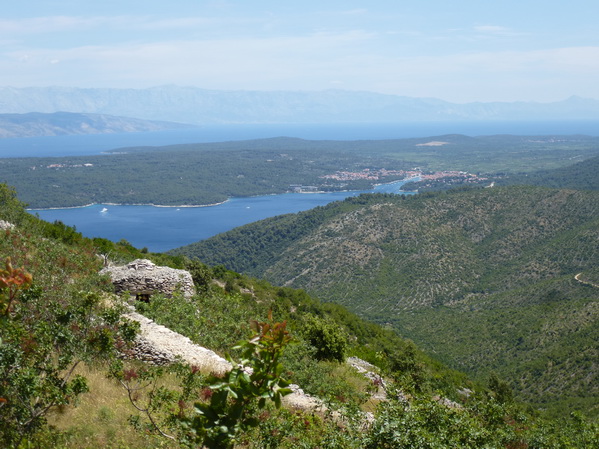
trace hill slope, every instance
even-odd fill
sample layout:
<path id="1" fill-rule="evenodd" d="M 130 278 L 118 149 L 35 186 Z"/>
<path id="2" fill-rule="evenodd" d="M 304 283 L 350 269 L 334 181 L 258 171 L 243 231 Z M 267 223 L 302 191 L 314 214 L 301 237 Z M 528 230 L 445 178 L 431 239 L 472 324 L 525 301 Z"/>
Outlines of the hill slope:
<path id="1" fill-rule="evenodd" d="M 0 446 L 9 448 L 32 447 L 80 448 L 84 447 L 177 449 L 205 443 L 210 422 L 201 421 L 199 410 L 207 410 L 212 420 L 236 423 L 241 413 L 233 400 L 243 394 L 244 401 L 259 403 L 242 411 L 245 425 L 234 433 L 239 442 L 235 447 L 253 448 L 276 447 L 410 448 L 455 447 L 467 448 L 544 447 L 560 448 L 589 447 L 596 441 L 597 423 L 576 415 L 572 419 L 562 416 L 559 422 L 536 416 L 512 400 L 509 390 L 495 375 L 489 379 L 489 389 L 479 386 L 422 354 L 416 347 L 389 330 L 364 321 L 337 305 L 319 303 L 300 290 L 281 288 L 219 268 L 211 269 L 197 262 L 161 254 L 142 254 L 159 263 L 189 268 L 199 293 L 190 298 L 153 295 L 149 302 L 133 302 L 139 312 L 193 340 L 221 352 L 251 335 L 250 328 L 263 330 L 244 346 L 252 345 L 254 355 L 242 362 L 255 371 L 218 378 L 204 377 L 196 366 L 153 367 L 140 361 L 121 361 L 122 354 L 135 336 L 135 328 L 120 315 L 127 309 L 111 292 L 109 280 L 97 275 L 103 261 L 96 254 L 110 255 L 112 260 L 139 258 L 142 253 L 124 242 L 116 244 L 103 239 L 87 239 L 62 223 L 47 224 L 26 213 L 13 191 L 0 183 L 0 255 L 10 256 L 0 274 L 0 401 L 1 407 Z M 244 392 L 278 381 L 279 375 L 299 384 L 310 394 L 326 399 L 326 406 L 336 412 L 323 415 L 311 410 L 268 407 L 267 401 L 253 399 Z M 287 322 L 272 329 L 289 330 L 294 337 L 281 358 L 282 366 L 262 359 L 273 343 L 269 325 L 254 322 L 265 319 Z M 225 386 L 231 393 L 227 402 L 232 408 L 215 407 L 224 399 L 215 396 Z M 128 387 L 129 397 L 139 408 L 133 409 L 115 376 Z M 230 439 L 231 427 L 219 425 L 216 431 Z M 111 379 L 106 376 L 107 365 L 97 360 L 103 353 L 110 366 Z M 355 358 L 342 362 L 349 353 L 371 361 L 372 365 Z M 584 276 L 585 283 L 595 279 L 595 271 Z M 164 343 L 165 328 L 155 325 Z M 232 348 L 233 357 L 240 355 L 240 347 Z M 364 411 L 373 412 L 366 423 Z M 234 447 L 215 443 L 211 447 Z"/>
<path id="2" fill-rule="evenodd" d="M 542 170 L 526 174 L 514 175 L 510 176 L 503 181 L 499 181 L 500 184 L 507 184 L 511 185 L 520 184 L 524 184 L 544 186 L 554 188 L 565 188 L 591 190 L 599 190 L 599 176 L 596 175 L 599 171 L 599 157 L 593 157 L 559 169 Z"/>
<path id="3" fill-rule="evenodd" d="M 219 264 L 285 285 L 304 288 L 325 300 L 340 303 L 366 317 L 388 323 L 453 366 L 481 376 L 494 369 L 507 377 L 527 400 L 552 407 L 570 406 L 589 408 L 597 398 L 597 349 L 594 343 L 599 337 L 597 310 L 599 290 L 576 281 L 573 276 L 596 267 L 599 254 L 599 193 L 526 187 L 501 187 L 405 197 L 379 195 L 363 196 L 304 213 L 279 217 L 243 227 L 175 251 L 200 258 L 210 264 Z"/>

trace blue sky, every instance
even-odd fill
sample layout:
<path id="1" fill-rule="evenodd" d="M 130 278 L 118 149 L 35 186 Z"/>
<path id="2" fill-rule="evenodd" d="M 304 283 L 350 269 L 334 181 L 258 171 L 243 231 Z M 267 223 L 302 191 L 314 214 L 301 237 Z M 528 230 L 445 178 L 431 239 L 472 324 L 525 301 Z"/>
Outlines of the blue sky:
<path id="1" fill-rule="evenodd" d="M 53 86 L 142 88 L 168 84 L 227 90 L 314 90 L 335 89 L 358 90 L 416 97 L 434 97 L 456 102 L 487 101 L 557 101 L 575 95 L 599 100 L 599 1 L 595 0 L 484 0 L 356 1 L 184 0 L 25 0 L 4 3 L 0 11 L 0 86 Z"/>

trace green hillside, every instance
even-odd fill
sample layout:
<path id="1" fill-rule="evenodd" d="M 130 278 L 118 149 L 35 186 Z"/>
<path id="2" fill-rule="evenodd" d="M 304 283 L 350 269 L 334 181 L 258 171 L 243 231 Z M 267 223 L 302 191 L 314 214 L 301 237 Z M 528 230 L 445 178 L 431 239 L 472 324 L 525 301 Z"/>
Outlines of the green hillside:
<path id="1" fill-rule="evenodd" d="M 87 238 L 60 223 L 48 224 L 26 213 L 12 191 L 0 183 L 0 254 L 6 263 L 0 272 L 0 447 L 35 448 L 79 449 L 97 447 L 117 449 L 177 449 L 193 447 L 284 448 L 311 447 L 349 448 L 514 447 L 545 448 L 590 447 L 596 440 L 598 424 L 580 415 L 561 416 L 559 421 L 542 417 L 512 399 L 509 387 L 494 374 L 485 379 L 485 387 L 442 365 L 391 330 L 361 319 L 341 306 L 317 301 L 302 290 L 280 287 L 218 267 L 212 268 L 181 256 L 145 253 L 127 244 Z M 237 368 L 229 376 L 216 378 L 182 363 L 160 368 L 137 361 L 120 360 L 134 338 L 137 326 L 120 316 L 127 301 L 148 317 L 221 354 L 229 351 L 235 361 L 244 356 L 253 373 Z M 112 262 L 123 263 L 143 256 L 157 263 L 190 270 L 198 292 L 193 298 L 153 296 L 148 304 L 112 295 L 110 282 L 97 274 L 103 263 L 98 254 L 108 255 Z M 265 398 L 277 396 L 265 386 L 285 385 L 285 380 L 299 384 L 307 393 L 323 401 L 329 412 L 278 408 Z M 381 377 L 367 378 L 344 361 L 354 355 L 372 364 L 371 373 Z M 273 352 L 276 334 L 286 329 L 293 340 Z M 281 364 L 266 372 L 266 353 L 276 355 Z M 583 287 L 597 275 L 591 268 L 575 282 Z M 355 211 L 363 198 L 346 208 Z M 324 222 L 334 217 L 326 212 Z"/>
<path id="2" fill-rule="evenodd" d="M 599 168 L 599 157 L 595 157 L 558 169 L 542 170 L 526 174 L 518 174 L 510 176 L 504 180 L 499 180 L 498 183 L 513 185 L 520 184 L 524 184 L 544 186 L 554 188 L 563 188 L 593 190 L 599 190 L 599 176 L 597 175 Z"/>
<path id="3" fill-rule="evenodd" d="M 578 160 L 578 162 L 561 167 L 527 172 L 523 171 L 507 174 L 489 175 L 478 184 L 486 186 L 492 183 L 499 185 L 534 185 L 554 188 L 588 190 L 599 190 L 599 179 L 597 175 L 599 168 L 599 157 L 592 157 L 582 161 L 580 156 L 569 157 L 570 161 Z M 444 178 L 433 180 L 414 181 L 404 184 L 403 189 L 409 191 L 427 192 L 448 189 L 466 185 L 464 179 L 456 178 Z"/>
<path id="4" fill-rule="evenodd" d="M 432 137 L 405 139 L 358 141 L 314 141 L 290 138 L 278 138 L 231 142 L 124 148 L 100 155 L 34 158 L 0 158 L 0 181 L 16 187 L 20 199 L 33 208 L 81 206 L 96 203 L 181 205 L 201 205 L 218 203 L 236 197 L 289 192 L 295 186 L 311 186 L 324 191 L 369 189 L 374 184 L 403 179 L 417 168 L 426 172 L 445 171 L 463 171 L 480 174 L 486 184 L 490 173 L 531 173 L 539 170 L 565 167 L 575 160 L 582 160 L 597 156 L 599 138 L 584 136 L 537 137 L 508 135 L 472 137 L 460 135 L 445 135 Z M 344 172 L 350 173 L 350 177 L 338 175 Z"/>
<path id="5" fill-rule="evenodd" d="M 494 370 L 507 379 L 522 398 L 553 411 L 580 409 L 598 413 L 597 348 L 599 329 L 597 318 L 598 289 L 574 280 L 576 274 L 594 269 L 599 262 L 599 193 L 590 191 L 556 190 L 534 187 L 495 187 L 405 197 L 389 195 L 365 195 L 306 212 L 264 220 L 174 251 L 255 276 L 263 276 L 274 283 L 303 288 L 327 301 L 343 304 L 364 317 L 388 324 L 452 366 L 482 378 Z"/>

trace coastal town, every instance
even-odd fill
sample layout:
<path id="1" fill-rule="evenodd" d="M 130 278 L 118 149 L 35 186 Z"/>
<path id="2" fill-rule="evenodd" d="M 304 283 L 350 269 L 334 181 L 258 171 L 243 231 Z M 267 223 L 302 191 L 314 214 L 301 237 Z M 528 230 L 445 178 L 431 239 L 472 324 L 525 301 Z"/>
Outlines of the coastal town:
<path id="1" fill-rule="evenodd" d="M 379 181 L 402 179 L 409 179 L 423 183 L 422 185 L 443 183 L 448 184 L 477 184 L 488 179 L 485 177 L 463 171 L 424 171 L 417 168 L 410 170 L 401 170 L 371 169 L 367 168 L 359 171 L 338 171 L 332 174 L 321 176 L 321 178 L 343 182 L 360 180 Z"/>
<path id="2" fill-rule="evenodd" d="M 32 170 L 37 170 L 39 166 L 39 168 L 54 169 L 71 168 L 92 167 L 95 165 L 91 163 L 75 164 L 55 163 L 55 164 L 35 166 L 28 167 Z"/>

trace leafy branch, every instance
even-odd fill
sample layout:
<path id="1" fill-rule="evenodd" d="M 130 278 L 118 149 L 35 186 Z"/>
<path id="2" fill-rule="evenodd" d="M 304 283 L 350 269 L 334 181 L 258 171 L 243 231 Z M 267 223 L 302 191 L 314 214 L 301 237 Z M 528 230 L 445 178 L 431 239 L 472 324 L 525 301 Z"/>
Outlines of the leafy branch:
<path id="1" fill-rule="evenodd" d="M 249 428 L 258 426 L 259 421 L 251 412 L 253 405 L 257 404 L 258 409 L 263 409 L 266 405 L 266 400 L 270 399 L 278 409 L 281 405 L 281 398 L 292 392 L 288 387 L 289 383 L 282 378 L 283 367 L 279 360 L 284 349 L 291 339 L 286 328 L 286 322 L 277 323 L 251 322 L 255 335 L 235 348 L 242 351 L 240 363 L 228 373 L 225 381 L 213 377 L 211 387 L 212 393 L 209 403 L 196 403 L 195 408 L 197 415 L 190 423 L 191 428 L 208 448 L 225 448 L 232 447 L 239 433 Z M 272 313 L 268 318 L 272 322 Z"/>
<path id="2" fill-rule="evenodd" d="M 5 269 L 0 269 L 0 315 L 6 317 L 11 313 L 11 308 L 17 297 L 20 291 L 29 288 L 32 283 L 32 275 L 21 268 L 13 268 L 10 257 L 7 257 L 5 264 Z"/>
<path id="3" fill-rule="evenodd" d="M 179 393 L 159 387 L 157 382 L 162 374 L 163 369 L 124 369 L 120 361 L 112 368 L 112 373 L 127 390 L 130 401 L 137 410 L 148 418 L 151 428 L 164 437 L 191 445 L 195 444 L 209 448 L 231 448 L 241 433 L 259 424 L 255 411 L 265 408 L 268 400 L 273 402 L 279 409 L 282 397 L 290 393 L 289 383 L 281 377 L 284 369 L 279 360 L 291 338 L 286 328 L 287 322 L 272 323 L 272 314 L 269 314 L 269 322 L 251 322 L 254 336 L 233 348 L 242 351 L 239 362 L 229 359 L 233 367 L 224 377 L 212 375 L 207 378 L 208 387 L 200 388 L 199 370 L 195 367 L 180 369 L 176 365 L 173 369 L 183 376 Z M 163 409 L 172 410 L 175 402 L 178 406 L 178 413 L 172 413 L 168 419 L 161 421 L 158 416 Z M 203 396 L 204 402 L 196 402 L 189 413 L 185 412 L 189 398 Z M 168 425 L 179 430 L 179 437 L 174 437 L 162 429 Z M 133 418 L 133 423 L 139 426 L 139 418 Z"/>

